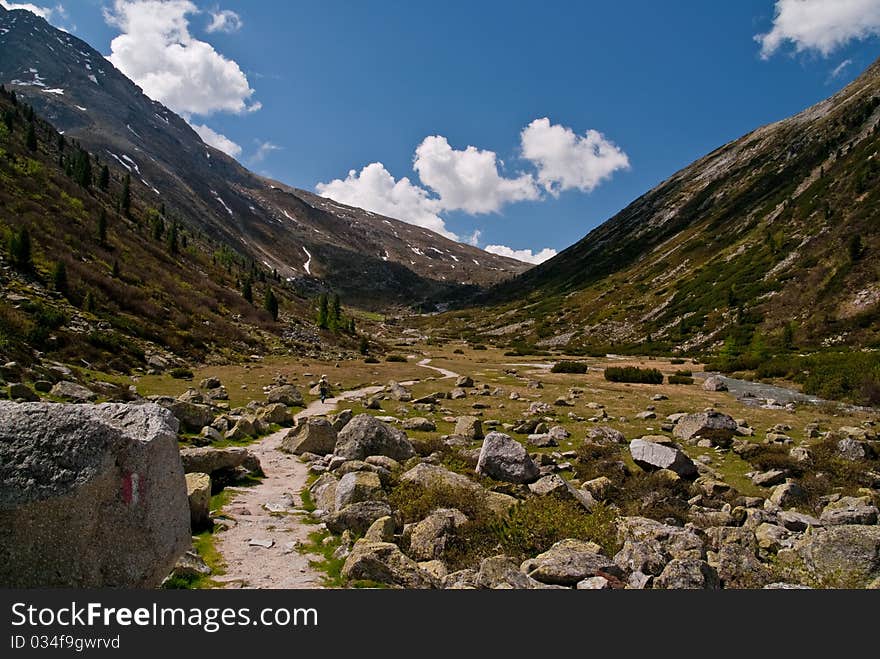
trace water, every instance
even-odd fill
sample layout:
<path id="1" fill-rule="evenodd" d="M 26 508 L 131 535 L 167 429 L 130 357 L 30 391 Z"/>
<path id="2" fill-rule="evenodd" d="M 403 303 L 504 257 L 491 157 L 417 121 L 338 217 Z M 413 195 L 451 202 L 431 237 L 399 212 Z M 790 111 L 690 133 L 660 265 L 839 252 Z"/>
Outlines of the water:
<path id="1" fill-rule="evenodd" d="M 705 378 L 711 376 L 718 376 L 728 388 L 729 392 L 749 405 L 758 405 L 768 400 L 772 400 L 784 405 L 788 403 L 813 404 L 819 404 L 829 402 L 819 397 L 805 394 L 789 388 L 732 378 L 718 373 L 706 373 L 701 372 L 693 374 L 699 378 Z"/>

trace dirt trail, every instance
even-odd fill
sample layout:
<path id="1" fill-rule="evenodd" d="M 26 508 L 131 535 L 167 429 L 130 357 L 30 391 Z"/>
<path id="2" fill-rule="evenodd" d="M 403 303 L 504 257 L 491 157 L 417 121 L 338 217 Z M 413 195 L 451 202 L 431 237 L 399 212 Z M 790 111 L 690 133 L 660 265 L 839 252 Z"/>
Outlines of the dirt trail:
<path id="1" fill-rule="evenodd" d="M 429 365 L 432 360 L 430 359 L 423 359 L 417 363 L 418 366 L 436 371 L 442 374 L 443 377 L 441 379 L 451 378 L 455 378 L 459 377 L 459 374 L 449 370 Z"/>
<path id="2" fill-rule="evenodd" d="M 258 457 L 266 476 L 257 486 L 246 488 L 230 488 L 236 496 L 224 509 L 224 515 L 234 522 L 232 528 L 218 534 L 216 547 L 226 563 L 226 574 L 214 580 L 226 588 L 276 589 L 297 588 L 320 588 L 322 575 L 309 565 L 309 557 L 298 552 L 295 547 L 297 542 L 305 542 L 315 526 L 304 523 L 300 493 L 306 485 L 309 470 L 297 457 L 281 452 L 278 448 L 288 429 L 283 429 L 251 445 L 248 449 Z M 315 401 L 296 415 L 297 419 L 333 414 L 341 403 L 381 392 L 385 386 L 371 386 L 344 392 L 323 402 Z M 428 365 L 428 358 L 417 365 L 443 373 L 444 378 L 458 377 L 456 373 Z"/>

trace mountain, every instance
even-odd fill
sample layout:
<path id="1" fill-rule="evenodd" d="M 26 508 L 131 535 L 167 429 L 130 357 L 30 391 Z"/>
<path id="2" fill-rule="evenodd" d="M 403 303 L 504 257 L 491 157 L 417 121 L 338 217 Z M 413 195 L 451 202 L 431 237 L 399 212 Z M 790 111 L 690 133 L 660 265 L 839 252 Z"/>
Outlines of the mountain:
<path id="1" fill-rule="evenodd" d="M 447 331 L 524 349 L 555 348 L 571 351 L 692 352 L 718 351 L 728 356 L 765 352 L 766 346 L 807 348 L 880 346 L 880 234 L 880 123 L 880 61 L 836 95 L 792 117 L 758 129 L 718 149 L 670 177 L 556 257 L 490 290 L 475 307 L 430 322 L 448 325 Z"/>
<path id="2" fill-rule="evenodd" d="M 493 284 L 527 269 L 528 265 L 446 239 L 420 227 L 352 208 L 256 175 L 225 154 L 205 144 L 183 119 L 153 100 L 88 44 L 23 10 L 7 11 L 0 8 L 0 82 L 14 90 L 65 135 L 76 138 L 84 147 L 106 161 L 115 163 L 131 173 L 133 186 L 156 206 L 162 204 L 185 224 L 276 271 L 288 282 L 310 292 L 325 287 L 339 293 L 347 303 L 369 308 L 430 304 Z"/>

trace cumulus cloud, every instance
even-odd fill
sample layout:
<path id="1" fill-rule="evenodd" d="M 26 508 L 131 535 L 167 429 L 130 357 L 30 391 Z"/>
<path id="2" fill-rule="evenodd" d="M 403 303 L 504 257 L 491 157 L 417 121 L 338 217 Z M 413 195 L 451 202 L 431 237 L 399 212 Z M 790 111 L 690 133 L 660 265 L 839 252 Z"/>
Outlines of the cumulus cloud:
<path id="1" fill-rule="evenodd" d="M 63 8 L 60 4 L 55 8 L 39 6 L 31 3 L 20 3 L 8 2 L 5 0 L 0 0 L 0 6 L 8 10 L 17 10 L 21 9 L 29 11 L 47 20 L 51 20 L 54 14 L 57 12 L 63 15 L 65 13 Z"/>
<path id="2" fill-rule="evenodd" d="M 254 91 L 237 63 L 219 54 L 210 44 L 195 38 L 189 32 L 189 16 L 200 11 L 190 0 L 114 0 L 112 7 L 105 8 L 104 15 L 108 24 L 119 29 L 121 34 L 112 40 L 109 59 L 116 67 L 140 86 L 147 95 L 183 115 L 210 115 L 217 112 L 245 113 L 259 109 L 260 105 L 251 101 Z"/>
<path id="3" fill-rule="evenodd" d="M 545 248 L 537 252 L 527 249 L 516 250 L 507 246 L 499 245 L 489 245 L 484 248 L 484 251 L 498 255 L 508 257 L 519 261 L 537 265 L 552 258 L 557 255 L 557 250 L 550 248 Z"/>
<path id="4" fill-rule="evenodd" d="M 781 0 L 776 0 L 773 27 L 768 33 L 756 35 L 755 39 L 761 44 L 761 57 L 766 59 L 773 55 L 787 42 L 793 44 L 796 52 L 817 51 L 826 57 L 840 47 L 851 41 L 880 35 L 880 0 Z"/>
<path id="5" fill-rule="evenodd" d="M 264 142 L 259 142 L 256 150 L 249 160 L 252 163 L 259 163 L 265 160 L 268 155 L 275 151 L 283 150 L 281 149 L 283 148 L 269 141 L 262 141 Z"/>
<path id="6" fill-rule="evenodd" d="M 201 138 L 203 142 L 221 151 L 234 158 L 238 158 L 242 152 L 242 147 L 227 137 L 215 131 L 206 125 L 191 123 L 191 126 Z"/>
<path id="7" fill-rule="evenodd" d="M 613 175 L 615 171 L 629 169 L 629 161 L 626 154 L 596 130 L 589 130 L 582 136 L 575 134 L 573 130 L 564 126 L 551 124 L 547 117 L 532 121 L 521 133 L 522 156 L 534 164 L 537 169 L 537 180 L 547 192 L 555 196 L 562 191 L 574 189 L 589 193 Z"/>
<path id="8" fill-rule="evenodd" d="M 426 190 L 414 184 L 406 177 L 396 180 L 386 169 L 382 163 L 376 162 L 364 167 L 361 171 L 351 170 L 344 180 L 336 179 L 328 183 L 318 183 L 315 190 L 320 195 L 348 205 L 361 208 L 432 230 L 456 241 L 458 237 L 447 229 L 444 221 L 438 214 L 440 207 L 438 200 L 431 198 Z"/>
<path id="9" fill-rule="evenodd" d="M 210 12 L 211 20 L 205 30 L 209 33 L 221 32 L 226 33 L 233 33 L 239 31 L 243 26 L 243 22 L 240 16 L 235 12 L 231 10 L 222 10 L 216 9 Z"/>
<path id="10" fill-rule="evenodd" d="M 470 146 L 463 150 L 454 150 L 444 136 L 426 137 L 416 149 L 413 168 L 419 175 L 421 182 L 436 193 L 444 210 L 461 210 L 471 214 L 496 212 L 509 203 L 537 199 L 540 194 L 532 176 L 524 174 L 515 178 L 505 178 L 499 174 L 499 160 L 494 152 Z"/>

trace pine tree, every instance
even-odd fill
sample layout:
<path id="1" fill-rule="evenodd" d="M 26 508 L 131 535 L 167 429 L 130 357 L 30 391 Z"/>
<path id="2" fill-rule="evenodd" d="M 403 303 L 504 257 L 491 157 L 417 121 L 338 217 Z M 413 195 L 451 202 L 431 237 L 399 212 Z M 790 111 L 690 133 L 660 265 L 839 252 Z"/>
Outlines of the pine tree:
<path id="1" fill-rule="evenodd" d="M 130 174 L 126 174 L 123 182 L 123 186 L 120 198 L 120 208 L 126 217 L 130 217 L 131 203 L 131 192 L 130 188 L 131 182 L 131 178 Z"/>
<path id="2" fill-rule="evenodd" d="M 279 303 L 271 287 L 267 287 L 264 300 L 264 309 L 269 312 L 275 322 L 278 320 L 279 310 Z"/>
<path id="3" fill-rule="evenodd" d="M 28 129 L 26 137 L 26 145 L 29 150 L 33 152 L 37 151 L 37 139 L 36 134 L 35 127 L 33 122 L 28 124 Z"/>
<path id="4" fill-rule="evenodd" d="M 356 329 L 355 322 L 354 318 L 350 318 L 348 326 L 348 330 L 349 334 L 354 335 L 356 334 Z"/>
<path id="5" fill-rule="evenodd" d="M 250 277 L 249 277 L 244 280 L 242 287 L 242 295 L 247 302 L 253 304 L 253 296 L 252 283 Z"/>
<path id="6" fill-rule="evenodd" d="M 178 243 L 178 226 L 175 220 L 172 224 L 168 234 L 167 241 L 168 251 L 173 255 L 177 255 L 179 246 Z"/>
<path id="7" fill-rule="evenodd" d="M 361 336 L 359 344 L 359 350 L 362 355 L 368 354 L 369 350 L 369 342 L 366 336 Z"/>
<path id="8" fill-rule="evenodd" d="M 21 271 L 30 271 L 32 267 L 31 240 L 28 230 L 22 227 L 11 234 L 8 247 L 12 263 L 15 268 Z"/>
<path id="9" fill-rule="evenodd" d="M 320 294 L 318 301 L 318 319 L 317 317 L 318 326 L 322 329 L 328 329 L 328 298 L 326 294 Z"/>
<path id="10" fill-rule="evenodd" d="M 335 330 L 339 328 L 342 320 L 341 315 L 341 305 L 340 296 L 334 293 L 329 310 L 328 324 L 330 329 Z"/>
<path id="11" fill-rule="evenodd" d="M 100 173 L 98 185 L 101 190 L 106 192 L 108 190 L 110 181 L 110 174 L 108 166 L 106 164 L 102 166 Z"/>
<path id="12" fill-rule="evenodd" d="M 112 269 L 112 277 L 118 279 L 121 277 L 121 273 L 120 268 L 118 261 L 119 260 L 114 260 L 113 266 Z"/>
<path id="13" fill-rule="evenodd" d="M 165 224 L 161 214 L 157 214 L 153 216 L 151 223 L 151 231 L 153 239 L 157 241 L 161 240 L 164 234 L 165 228 Z"/>
<path id="14" fill-rule="evenodd" d="M 65 262 L 59 261 L 54 263 L 52 271 L 52 283 L 54 290 L 67 297 L 69 292 L 68 285 L 68 281 Z"/>
<path id="15" fill-rule="evenodd" d="M 99 243 L 102 246 L 106 245 L 107 231 L 107 220 L 106 213 L 104 209 L 102 209 L 99 216 L 97 228 L 97 235 Z"/>
<path id="16" fill-rule="evenodd" d="M 82 303 L 82 310 L 89 312 L 94 312 L 96 307 L 94 297 L 91 291 L 87 291 Z"/>
<path id="17" fill-rule="evenodd" d="M 850 261 L 854 263 L 862 258 L 864 251 L 864 245 L 860 234 L 854 234 L 850 239 L 848 245 L 848 250 Z"/>

